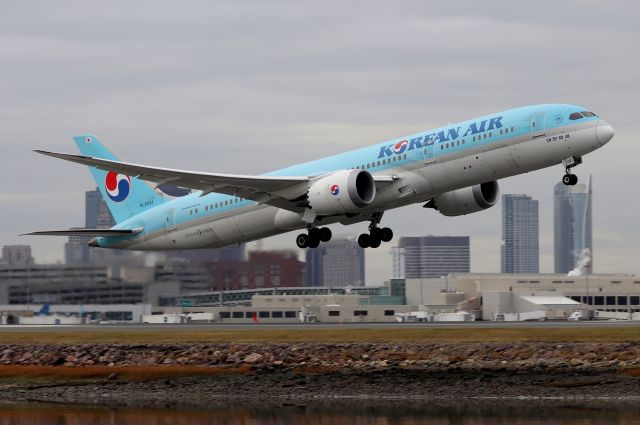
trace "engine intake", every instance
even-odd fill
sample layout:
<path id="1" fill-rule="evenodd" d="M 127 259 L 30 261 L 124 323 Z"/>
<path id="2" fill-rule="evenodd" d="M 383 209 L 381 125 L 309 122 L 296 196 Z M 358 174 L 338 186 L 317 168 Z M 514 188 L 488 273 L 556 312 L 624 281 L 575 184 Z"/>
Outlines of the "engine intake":
<path id="1" fill-rule="evenodd" d="M 308 201 L 311 208 L 317 215 L 335 215 L 359 211 L 373 202 L 376 194 L 376 189 L 375 182 L 372 176 L 369 172 L 362 170 L 341 170 L 319 179 L 310 186 L 308 193 Z"/>
<path id="2" fill-rule="evenodd" d="M 457 216 L 477 212 L 491 207 L 496 204 L 499 196 L 499 187 L 497 181 L 492 181 L 477 185 L 444 193 L 435 197 L 424 206 L 438 210 L 442 214 L 446 216 Z"/>

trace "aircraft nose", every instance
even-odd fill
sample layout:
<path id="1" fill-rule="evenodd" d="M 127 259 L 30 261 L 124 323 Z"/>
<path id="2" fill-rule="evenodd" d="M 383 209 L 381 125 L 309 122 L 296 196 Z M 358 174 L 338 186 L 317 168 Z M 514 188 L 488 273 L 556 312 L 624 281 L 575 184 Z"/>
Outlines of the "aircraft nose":
<path id="1" fill-rule="evenodd" d="M 604 145 L 612 139 L 614 135 L 614 131 L 613 127 L 603 120 L 600 120 L 596 128 L 596 136 L 600 144 Z"/>

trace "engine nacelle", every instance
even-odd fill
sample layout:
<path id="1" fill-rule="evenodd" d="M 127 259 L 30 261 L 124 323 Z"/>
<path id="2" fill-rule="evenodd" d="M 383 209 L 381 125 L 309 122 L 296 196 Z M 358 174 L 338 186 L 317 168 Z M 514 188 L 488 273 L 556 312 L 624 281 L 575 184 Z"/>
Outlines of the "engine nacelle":
<path id="1" fill-rule="evenodd" d="M 456 190 L 439 195 L 430 201 L 424 206 L 434 208 L 442 214 L 446 216 L 457 216 L 477 212 L 491 207 L 496 204 L 499 196 L 499 187 L 497 181 L 492 181 L 469 187 Z"/>
<path id="2" fill-rule="evenodd" d="M 343 170 L 335 172 L 314 182 L 310 187 L 308 193 L 308 201 L 312 211 L 319 215 L 334 215 L 359 211 L 373 202 L 376 194 L 376 189 L 375 182 L 371 174 L 368 171 L 352 169 L 353 170 Z"/>

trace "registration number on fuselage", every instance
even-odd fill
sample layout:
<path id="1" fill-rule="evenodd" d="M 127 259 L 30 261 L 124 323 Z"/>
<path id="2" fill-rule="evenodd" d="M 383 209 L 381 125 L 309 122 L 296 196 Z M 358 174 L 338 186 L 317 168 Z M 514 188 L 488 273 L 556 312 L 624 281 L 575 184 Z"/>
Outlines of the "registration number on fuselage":
<path id="1" fill-rule="evenodd" d="M 552 142 L 565 140 L 570 138 L 570 134 L 569 133 L 565 133 L 557 136 L 548 137 L 546 138 L 546 142 Z"/>

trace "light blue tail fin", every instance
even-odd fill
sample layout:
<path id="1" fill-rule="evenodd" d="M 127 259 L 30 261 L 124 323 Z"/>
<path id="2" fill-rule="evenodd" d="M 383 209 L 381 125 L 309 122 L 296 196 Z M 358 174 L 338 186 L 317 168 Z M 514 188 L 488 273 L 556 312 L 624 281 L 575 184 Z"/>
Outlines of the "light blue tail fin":
<path id="1" fill-rule="evenodd" d="M 90 167 L 91 172 L 104 199 L 115 221 L 119 223 L 145 210 L 165 202 L 162 196 L 147 183 L 134 177 L 105 171 Z M 122 161 L 119 157 L 97 139 L 94 135 L 86 134 L 73 137 L 82 155 L 103 159 Z"/>

